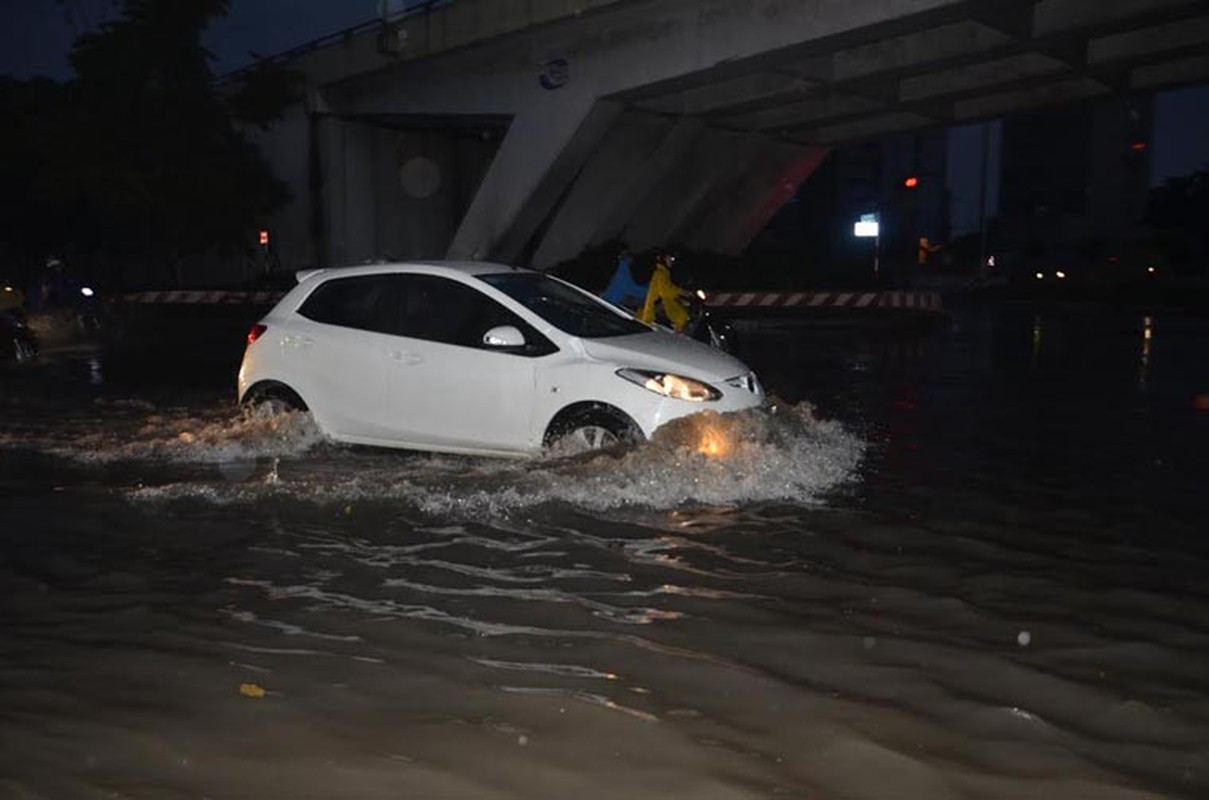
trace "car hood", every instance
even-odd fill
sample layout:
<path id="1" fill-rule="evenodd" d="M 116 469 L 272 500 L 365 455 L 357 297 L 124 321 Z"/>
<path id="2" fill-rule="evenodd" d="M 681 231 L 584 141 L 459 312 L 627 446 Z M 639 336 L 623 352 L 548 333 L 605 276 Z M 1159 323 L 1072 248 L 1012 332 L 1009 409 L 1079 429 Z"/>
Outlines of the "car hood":
<path id="1" fill-rule="evenodd" d="M 727 379 L 749 373 L 751 369 L 735 357 L 683 335 L 655 329 L 651 332 L 599 339 L 580 339 L 584 351 L 591 359 L 614 363 L 620 368 L 633 368 L 663 371 L 706 379 Z"/>

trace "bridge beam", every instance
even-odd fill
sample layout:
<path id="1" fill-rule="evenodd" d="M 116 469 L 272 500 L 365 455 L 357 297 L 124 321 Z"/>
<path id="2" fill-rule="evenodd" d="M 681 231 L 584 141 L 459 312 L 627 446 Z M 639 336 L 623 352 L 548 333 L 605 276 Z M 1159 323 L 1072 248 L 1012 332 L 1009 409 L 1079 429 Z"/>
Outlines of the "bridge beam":
<path id="1" fill-rule="evenodd" d="M 287 117 L 289 125 L 311 124 L 314 158 L 281 159 L 302 206 L 321 213 L 285 212 L 283 219 L 318 219 L 327 225 L 289 225 L 315 238 L 298 252 L 328 252 L 332 261 L 389 255 L 503 259 L 548 267 L 617 236 L 636 249 L 681 243 L 725 253 L 740 250 L 817 165 L 828 147 L 946 123 L 974 121 L 1026 108 L 1209 79 L 1209 14 L 1202 0 L 558 0 L 459 0 L 372 30 L 352 32 L 293 58 L 323 109 Z M 443 143 L 466 119 L 498 119 L 506 134 L 474 152 L 494 155 L 488 167 L 463 170 L 457 148 Z M 427 159 L 450 175 L 450 184 L 422 197 L 399 187 L 408 169 L 400 160 Z M 428 120 L 448 130 L 410 131 L 415 120 Z M 306 140 L 306 136 L 271 134 L 265 142 Z"/>

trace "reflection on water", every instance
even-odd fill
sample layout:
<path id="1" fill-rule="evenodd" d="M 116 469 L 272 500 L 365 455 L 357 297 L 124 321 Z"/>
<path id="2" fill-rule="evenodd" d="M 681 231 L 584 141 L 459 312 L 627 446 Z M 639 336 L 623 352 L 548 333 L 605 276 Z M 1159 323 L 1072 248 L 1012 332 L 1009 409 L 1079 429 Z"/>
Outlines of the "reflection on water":
<path id="1" fill-rule="evenodd" d="M 1043 318 L 1039 313 L 1033 316 L 1032 333 L 1032 361 L 1034 369 L 1038 366 L 1041 354 L 1043 338 Z"/>
<path id="2" fill-rule="evenodd" d="M 1153 328 L 1152 316 L 1143 316 L 1142 333 L 1142 344 L 1139 368 L 1138 387 L 1140 391 L 1146 391 L 1152 350 Z"/>
<path id="3" fill-rule="evenodd" d="M 38 389 L 4 394 L 8 416 L 0 434 L 0 599 L 6 611 L 0 626 L 0 796 L 560 797 L 1191 798 L 1209 794 L 1209 600 L 1203 589 L 1209 551 L 1202 529 L 1209 418 L 1188 403 L 1208 390 L 1202 364 L 1209 324 L 1154 318 L 1142 325 L 1144 382 L 1138 382 L 1138 318 L 958 309 L 951 330 L 907 341 L 831 331 L 770 331 L 748 358 L 787 404 L 780 415 L 686 420 L 636 451 L 522 463 L 361 450 L 325 444 L 304 415 L 247 419 L 225 404 L 86 394 L 44 416 L 25 403 Z M 714 435 L 731 451 L 725 459 L 699 452 Z M 1029 331 L 1045 328 L 1045 348 L 1030 346 Z M 239 694 L 248 683 L 266 689 L 262 698 Z"/>

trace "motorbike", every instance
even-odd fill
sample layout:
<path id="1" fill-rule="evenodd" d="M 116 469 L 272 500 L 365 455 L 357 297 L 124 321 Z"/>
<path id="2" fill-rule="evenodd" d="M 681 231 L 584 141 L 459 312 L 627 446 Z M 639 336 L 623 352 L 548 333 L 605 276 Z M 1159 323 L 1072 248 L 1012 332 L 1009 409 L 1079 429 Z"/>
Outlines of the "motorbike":
<path id="1" fill-rule="evenodd" d="M 708 306 L 708 296 L 703 289 L 686 290 L 680 297 L 689 312 L 689 319 L 681 333 L 729 354 L 734 351 L 736 338 L 734 329 L 730 322 L 714 314 Z M 619 306 L 637 316 L 638 308 L 627 301 Z M 657 321 L 670 327 L 670 323 L 659 311 Z"/>
<path id="2" fill-rule="evenodd" d="M 33 360 L 39 353 L 39 339 L 30 328 L 24 315 L 16 309 L 6 309 L 0 312 L 0 359 L 13 361 L 18 364 L 23 364 Z"/>
<path id="3" fill-rule="evenodd" d="M 100 303 L 95 291 L 90 287 L 84 286 L 79 288 L 79 294 L 74 298 L 73 311 L 74 323 L 79 334 L 86 338 L 94 338 L 100 334 L 102 326 Z"/>
<path id="4" fill-rule="evenodd" d="M 708 296 L 703 290 L 697 289 L 687 294 L 686 298 L 689 314 L 689 321 L 683 330 L 684 334 L 724 352 L 733 352 L 735 345 L 735 332 L 731 323 L 715 314 L 707 304 Z"/>

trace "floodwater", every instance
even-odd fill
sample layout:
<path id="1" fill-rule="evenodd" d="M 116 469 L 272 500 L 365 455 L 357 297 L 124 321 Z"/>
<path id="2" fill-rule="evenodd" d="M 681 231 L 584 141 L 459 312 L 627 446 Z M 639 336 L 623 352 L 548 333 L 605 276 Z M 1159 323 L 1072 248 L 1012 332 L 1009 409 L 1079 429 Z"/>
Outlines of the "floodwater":
<path id="1" fill-rule="evenodd" d="M 931 332 L 818 328 L 744 330 L 742 354 L 781 399 L 777 415 L 694 421 L 627 453 L 521 463 L 364 450 L 325 443 L 304 415 L 247 419 L 233 407 L 234 365 L 188 356 L 186 371 L 135 380 L 130 366 L 92 352 L 52 354 L 34 368 L 0 374 L 0 798 L 927 798 L 1189 798 L 1209 796 L 1209 499 L 1209 399 L 1209 321 L 1163 312 L 973 304 L 954 308 L 951 326 Z M 732 449 L 724 459 L 698 452 L 707 425 Z"/>

